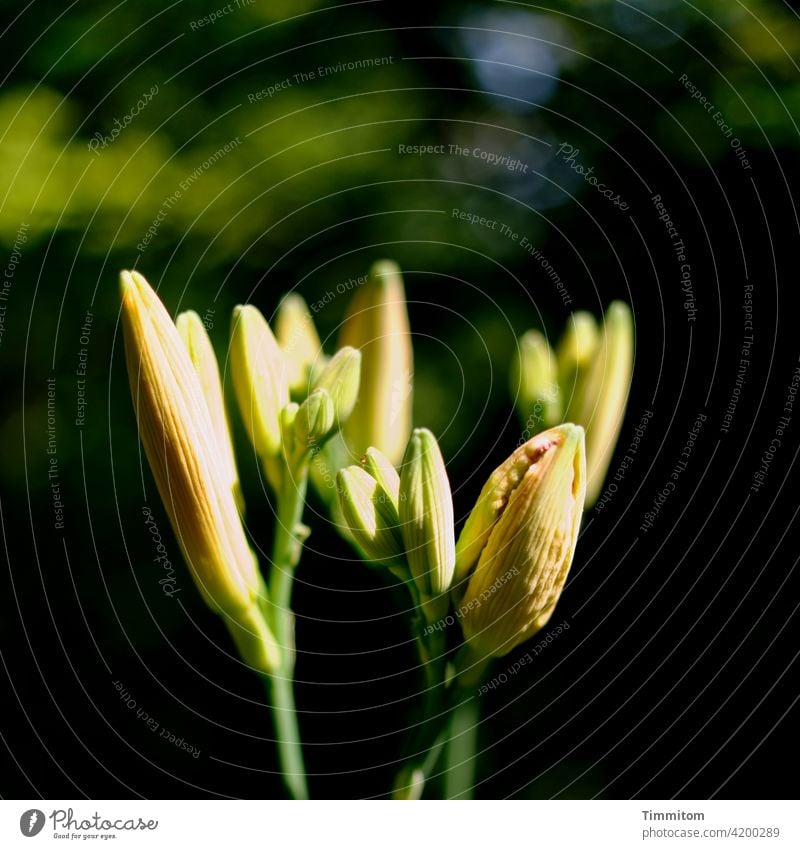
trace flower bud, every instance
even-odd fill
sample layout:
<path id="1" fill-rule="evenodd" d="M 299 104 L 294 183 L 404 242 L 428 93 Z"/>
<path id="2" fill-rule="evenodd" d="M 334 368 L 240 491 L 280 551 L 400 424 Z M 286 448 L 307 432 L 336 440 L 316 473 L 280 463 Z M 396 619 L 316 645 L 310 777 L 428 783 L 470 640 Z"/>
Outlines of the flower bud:
<path id="1" fill-rule="evenodd" d="M 561 428 L 553 428 L 523 443 L 499 466 L 494 470 L 485 483 L 473 508 L 459 536 L 456 546 L 456 558 L 455 579 L 460 582 L 469 576 L 477 562 L 497 521 L 505 510 L 512 495 L 530 468 L 540 461 L 546 452 L 552 449 L 560 438 Z"/>
<path id="2" fill-rule="evenodd" d="M 121 275 L 122 317 L 128 372 L 140 436 L 163 503 L 190 572 L 205 601 L 215 612 L 225 615 L 246 660 L 266 672 L 279 667 L 279 651 L 261 610 L 266 591 L 241 523 L 200 380 L 179 333 L 155 292 L 139 273 L 125 271 Z"/>
<path id="3" fill-rule="evenodd" d="M 328 392 L 324 389 L 315 389 L 299 407 L 294 423 L 294 429 L 295 443 L 302 451 L 320 444 L 328 435 L 335 424 L 335 414 L 334 403 Z"/>
<path id="4" fill-rule="evenodd" d="M 230 350 L 231 370 L 235 392 L 243 421 L 249 438 L 261 458 L 273 458 L 279 455 L 281 447 L 280 413 L 289 400 L 285 360 L 268 324 L 259 310 L 251 305 L 236 306 L 233 312 Z"/>
<path id="5" fill-rule="evenodd" d="M 419 591 L 423 604 L 447 591 L 452 580 L 455 562 L 454 525 L 452 496 L 445 466 L 437 441 L 429 429 L 413 429 L 404 458 L 400 476 L 399 509 L 402 536 L 410 571 Z M 429 608 L 434 617 L 433 608 Z"/>
<path id="6" fill-rule="evenodd" d="M 539 331 L 529 330 L 519 340 L 517 354 L 513 361 L 511 373 L 511 395 L 515 398 L 519 412 L 525 424 L 526 429 L 531 435 L 556 424 L 560 421 L 560 395 L 557 381 L 556 358 L 545 337 Z"/>
<path id="7" fill-rule="evenodd" d="M 578 389 L 582 379 L 590 367 L 599 342 L 599 334 L 596 321 L 593 315 L 586 311 L 576 311 L 571 316 L 557 346 L 558 379 L 563 410 L 563 420 L 568 421 L 577 421 L 574 411 Z"/>
<path id="8" fill-rule="evenodd" d="M 399 503 L 399 494 L 400 478 L 395 468 L 384 454 L 374 447 L 369 447 L 362 458 L 361 463 L 364 469 L 380 484 L 391 499 L 396 509 Z"/>
<path id="9" fill-rule="evenodd" d="M 542 433 L 529 442 L 527 469 L 520 475 L 522 454 L 515 452 L 513 460 L 503 474 L 504 463 L 494 474 L 495 486 L 488 489 L 486 501 L 479 500 L 476 506 L 480 516 L 470 535 L 472 539 L 486 539 L 460 607 L 462 627 L 474 656 L 503 656 L 531 636 L 547 621 L 561 593 L 572 561 L 582 514 L 586 483 L 583 430 L 579 426 L 564 424 Z M 497 492 L 496 506 L 490 512 L 489 492 Z M 492 514 L 494 519 L 486 536 L 487 520 Z"/>
<path id="10" fill-rule="evenodd" d="M 217 361 L 209 336 L 198 314 L 193 311 L 186 311 L 177 316 L 175 324 L 197 373 L 211 418 L 220 461 L 223 466 L 239 510 L 243 512 L 244 506 L 234 454 L 229 422 L 225 405 L 221 379 Z"/>
<path id="11" fill-rule="evenodd" d="M 279 306 L 276 319 L 276 338 L 285 358 L 289 388 L 292 395 L 302 399 L 308 393 L 311 381 L 311 369 L 322 355 L 322 346 L 314 324 L 312 316 L 304 299 L 296 293 L 290 293 L 283 298 Z"/>
<path id="12" fill-rule="evenodd" d="M 361 359 L 361 352 L 348 346 L 338 350 L 315 381 L 313 388 L 326 390 L 333 402 L 336 422 L 339 426 L 347 420 L 353 409 L 359 394 Z"/>
<path id="13" fill-rule="evenodd" d="M 402 275 L 398 266 L 392 261 L 379 261 L 372 266 L 368 279 L 356 293 L 349 307 L 340 335 L 340 344 L 359 348 L 363 354 L 360 392 L 357 404 L 344 426 L 344 437 L 353 455 L 360 456 L 371 446 L 379 448 L 395 466 L 400 463 L 411 431 L 412 420 L 413 355 Z"/>
<path id="14" fill-rule="evenodd" d="M 390 495 L 379 482 L 359 466 L 350 466 L 338 471 L 337 478 L 340 506 L 345 525 L 368 558 L 378 563 L 401 559 L 403 555 L 398 513 Z"/>
<path id="15" fill-rule="evenodd" d="M 624 302 L 616 301 L 608 307 L 591 365 L 579 381 L 570 406 L 572 420 L 584 427 L 586 432 L 586 450 L 587 482 L 586 507 L 592 506 L 601 492 L 624 418 L 632 377 L 634 333 L 631 310 Z"/>

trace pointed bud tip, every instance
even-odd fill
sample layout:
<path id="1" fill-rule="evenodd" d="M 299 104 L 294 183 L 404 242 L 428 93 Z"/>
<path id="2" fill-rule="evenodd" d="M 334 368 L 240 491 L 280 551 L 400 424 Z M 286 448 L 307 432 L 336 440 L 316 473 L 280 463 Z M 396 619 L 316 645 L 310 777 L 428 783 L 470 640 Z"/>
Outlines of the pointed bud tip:
<path id="1" fill-rule="evenodd" d="M 402 282 L 401 270 L 398 264 L 392 260 L 385 259 L 376 261 L 370 268 L 369 276 L 372 281 L 385 284 L 398 279 Z"/>

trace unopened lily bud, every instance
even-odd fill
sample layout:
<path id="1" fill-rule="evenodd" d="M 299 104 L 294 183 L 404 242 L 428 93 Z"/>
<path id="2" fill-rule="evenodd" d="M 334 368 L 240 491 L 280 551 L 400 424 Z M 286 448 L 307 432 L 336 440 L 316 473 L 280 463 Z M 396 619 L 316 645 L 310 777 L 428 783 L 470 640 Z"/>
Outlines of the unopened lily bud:
<path id="1" fill-rule="evenodd" d="M 577 421 L 574 411 L 577 400 L 576 395 L 581 381 L 590 367 L 599 343 L 599 333 L 596 320 L 592 314 L 586 311 L 577 311 L 571 315 L 557 346 L 558 379 L 563 410 L 563 418 L 567 421 Z"/>
<path id="2" fill-rule="evenodd" d="M 586 507 L 592 506 L 601 492 L 623 421 L 630 387 L 633 366 L 634 330 L 630 308 L 623 301 L 612 302 L 606 311 L 599 341 L 590 366 L 576 387 L 575 396 L 570 406 L 572 420 L 582 425 L 586 432 L 587 491 Z"/>
<path id="3" fill-rule="evenodd" d="M 303 450 L 319 445 L 328 435 L 334 427 L 336 418 L 335 414 L 334 403 L 329 393 L 324 389 L 315 389 L 303 402 L 299 407 L 294 423 L 295 443 Z"/>
<path id="4" fill-rule="evenodd" d="M 121 275 L 122 316 L 128 372 L 140 436 L 161 497 L 183 555 L 196 584 L 206 602 L 215 612 L 223 614 L 246 660 L 266 672 L 279 666 L 279 651 L 261 610 L 266 591 L 241 523 L 200 380 L 179 333 L 160 300 L 141 274 L 125 271 Z"/>
<path id="5" fill-rule="evenodd" d="M 283 298 L 278 308 L 276 320 L 276 339 L 285 357 L 289 387 L 292 395 L 302 398 L 308 393 L 311 382 L 311 370 L 322 354 L 322 346 L 308 306 L 302 297 L 295 293 L 290 293 Z"/>
<path id="6" fill-rule="evenodd" d="M 175 324 L 196 370 L 211 418 L 220 458 L 240 512 L 244 511 L 244 503 L 238 475 L 218 364 L 209 336 L 199 315 L 193 311 L 186 311 L 177 316 Z"/>
<path id="7" fill-rule="evenodd" d="M 504 487 L 498 503 L 506 502 L 497 512 L 460 606 L 462 627 L 473 654 L 480 657 L 504 655 L 535 633 L 549 618 L 563 588 L 572 562 L 583 509 L 586 482 L 583 428 L 565 423 L 530 440 L 537 445 L 530 453 L 529 466 L 514 485 Z M 517 470 L 512 477 L 518 478 L 520 456 L 515 451 L 516 459 L 512 464 Z M 486 507 L 478 503 L 483 516 L 478 524 L 484 530 Z"/>
<path id="8" fill-rule="evenodd" d="M 403 555 L 403 548 L 400 533 L 398 513 L 390 495 L 379 482 L 359 466 L 350 466 L 338 471 L 337 480 L 340 506 L 345 525 L 367 557 L 376 562 L 399 561 Z"/>
<path id="9" fill-rule="evenodd" d="M 512 365 L 511 376 L 511 392 L 516 401 L 518 409 L 528 431 L 532 434 L 557 424 L 561 417 L 561 406 L 555 355 L 543 334 L 538 331 L 529 330 L 519 340 L 517 353 Z"/>
<path id="10" fill-rule="evenodd" d="M 315 381 L 313 388 L 326 390 L 333 402 L 335 413 L 336 423 L 340 425 L 346 421 L 353 409 L 359 394 L 361 359 L 361 352 L 348 346 L 338 350 Z"/>
<path id="11" fill-rule="evenodd" d="M 561 428 L 554 428 L 532 438 L 521 445 L 499 466 L 494 470 L 485 483 L 457 541 L 455 579 L 461 582 L 473 571 L 496 523 L 506 508 L 512 495 L 526 474 L 561 438 Z"/>
<path id="12" fill-rule="evenodd" d="M 396 263 L 386 260 L 375 263 L 370 270 L 368 279 L 357 291 L 349 307 L 340 335 L 340 344 L 358 348 L 363 354 L 360 395 L 355 408 L 344 426 L 344 437 L 353 455 L 360 456 L 371 446 L 379 448 L 395 466 L 401 462 L 411 430 L 412 421 L 413 355 L 402 275 Z"/>
<path id="13" fill-rule="evenodd" d="M 429 605 L 428 601 L 437 599 L 449 589 L 455 565 L 455 551 L 453 505 L 450 486 L 444 462 L 436 439 L 428 429 L 413 429 L 404 458 L 400 478 L 399 503 L 402 537 L 411 574 L 418 589 L 428 619 L 435 619 L 446 602 Z"/>
<path id="14" fill-rule="evenodd" d="M 235 392 L 246 431 L 259 456 L 263 458 L 273 458 L 279 455 L 281 448 L 281 433 L 280 420 L 281 410 L 289 401 L 285 359 L 266 320 L 258 309 L 250 305 L 236 306 L 233 312 L 230 350 L 231 370 Z"/>
<path id="15" fill-rule="evenodd" d="M 376 448 L 370 446 L 365 453 L 361 460 L 362 466 L 383 488 L 388 494 L 397 509 L 399 502 L 399 492 L 400 480 L 398 472 L 386 456 Z"/>

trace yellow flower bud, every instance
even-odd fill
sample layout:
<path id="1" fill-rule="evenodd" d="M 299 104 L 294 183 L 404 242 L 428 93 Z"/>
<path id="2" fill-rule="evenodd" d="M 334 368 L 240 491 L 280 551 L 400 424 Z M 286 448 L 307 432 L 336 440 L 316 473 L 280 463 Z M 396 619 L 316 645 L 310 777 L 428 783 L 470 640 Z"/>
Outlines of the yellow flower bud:
<path id="1" fill-rule="evenodd" d="M 296 293 L 290 293 L 283 298 L 279 306 L 276 319 L 276 339 L 284 355 L 286 363 L 288 382 L 291 393 L 300 399 L 305 397 L 309 390 L 311 379 L 311 370 L 322 356 L 322 346 L 312 316 L 304 299 Z"/>
<path id="2" fill-rule="evenodd" d="M 294 423 L 295 443 L 303 450 L 319 445 L 327 436 L 335 425 L 335 412 L 334 403 L 329 393 L 324 389 L 315 389 L 304 401 L 299 407 Z"/>
<path id="3" fill-rule="evenodd" d="M 387 457 L 380 451 L 373 447 L 369 447 L 360 461 L 364 469 L 380 484 L 391 499 L 396 509 L 399 503 L 399 493 L 400 479 L 398 473 Z"/>
<path id="4" fill-rule="evenodd" d="M 528 431 L 535 433 L 557 424 L 561 417 L 559 388 L 555 355 L 543 334 L 534 330 L 529 330 L 519 339 L 518 348 L 512 366 L 510 383 L 512 396 L 516 399 L 518 409 Z"/>
<path id="5" fill-rule="evenodd" d="M 497 521 L 505 509 L 512 495 L 526 474 L 560 438 L 561 429 L 554 428 L 536 436 L 517 447 L 507 459 L 493 471 L 485 483 L 473 508 L 459 536 L 456 546 L 456 560 L 455 579 L 460 582 L 469 576 L 477 562 Z"/>
<path id="6" fill-rule="evenodd" d="M 591 507 L 601 492 L 623 421 L 630 387 L 633 365 L 634 332 L 631 311 L 625 303 L 616 301 L 607 308 L 598 344 L 589 367 L 578 382 L 570 408 L 571 419 L 583 426 L 586 432 L 586 449 L 587 481 L 586 507 Z"/>
<path id="7" fill-rule="evenodd" d="M 505 464 L 496 471 L 499 506 L 486 538 L 485 531 L 489 500 L 478 502 L 480 534 L 471 536 L 486 540 L 459 608 L 464 635 L 474 654 L 482 657 L 503 655 L 534 634 L 547 621 L 561 593 L 572 561 L 582 514 L 586 483 L 583 429 L 566 423 L 534 437 L 528 455 L 528 467 L 520 477 L 522 453 L 516 452 L 513 475 L 499 473 Z"/>
<path id="8" fill-rule="evenodd" d="M 354 348 L 344 347 L 337 352 L 315 380 L 313 388 L 326 390 L 333 402 L 336 422 L 339 426 L 346 421 L 351 414 L 359 394 L 361 362 L 362 358 L 360 352 Z"/>
<path id="9" fill-rule="evenodd" d="M 193 311 L 186 311 L 177 316 L 175 324 L 196 370 L 211 418 L 220 458 L 240 512 L 244 512 L 244 504 L 234 454 L 229 422 L 225 404 L 221 379 L 217 361 L 211 341 L 199 315 Z"/>
<path id="10" fill-rule="evenodd" d="M 156 293 L 139 273 L 126 271 L 121 273 L 122 316 L 127 366 L 140 436 L 158 489 L 186 563 L 204 599 L 213 610 L 230 618 L 227 623 L 247 660 L 266 672 L 279 666 L 279 652 L 259 606 L 266 596 L 255 558 L 246 539 L 199 378 L 180 335 Z"/>
<path id="11" fill-rule="evenodd" d="M 339 471 L 337 479 L 340 506 L 345 525 L 367 557 L 375 562 L 388 562 L 401 560 L 403 552 L 397 509 L 390 495 L 377 480 L 359 466 L 349 466 Z"/>
<path id="12" fill-rule="evenodd" d="M 272 458 L 280 455 L 281 443 L 280 413 L 284 406 L 289 403 L 289 395 L 285 360 L 268 324 L 259 310 L 251 305 L 236 306 L 233 312 L 230 351 L 231 371 L 235 392 L 243 421 L 250 440 L 261 458 Z"/>
<path id="13" fill-rule="evenodd" d="M 599 342 L 599 334 L 596 321 L 593 315 L 586 311 L 577 311 L 571 315 L 557 347 L 558 374 L 564 421 L 579 421 L 575 415 L 576 394 L 581 381 L 590 367 Z"/>
<path id="14" fill-rule="evenodd" d="M 399 510 L 402 536 L 410 571 L 419 591 L 423 605 L 449 590 L 455 564 L 455 551 L 453 505 L 450 486 L 444 462 L 436 439 L 428 429 L 414 429 L 406 451 L 400 475 Z M 442 604 L 426 607 L 426 615 L 434 619 Z"/>
<path id="15" fill-rule="evenodd" d="M 353 412 L 344 426 L 343 434 L 352 454 L 358 458 L 371 446 L 379 448 L 395 466 L 400 463 L 411 431 L 412 418 L 413 355 L 402 275 L 398 266 L 392 261 L 380 261 L 371 268 L 368 279 L 356 293 L 349 307 L 340 335 L 340 344 L 359 348 L 363 354 L 360 395 Z"/>

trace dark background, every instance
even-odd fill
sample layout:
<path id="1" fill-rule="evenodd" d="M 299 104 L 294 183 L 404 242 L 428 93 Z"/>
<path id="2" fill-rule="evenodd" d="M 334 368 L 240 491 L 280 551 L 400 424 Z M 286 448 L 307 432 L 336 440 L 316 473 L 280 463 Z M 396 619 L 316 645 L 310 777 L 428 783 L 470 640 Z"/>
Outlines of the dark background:
<path id="1" fill-rule="evenodd" d="M 230 309 L 250 300 L 270 316 L 283 292 L 295 288 L 311 303 L 385 255 L 404 268 L 415 349 L 415 419 L 439 435 L 453 484 L 457 521 L 462 522 L 489 471 L 515 447 L 522 431 L 509 396 L 507 370 L 518 333 L 537 325 L 556 337 L 572 308 L 600 312 L 615 297 L 632 304 L 637 336 L 634 382 L 614 470 L 645 410 L 654 412 L 634 463 L 605 507 L 587 514 L 570 581 L 552 622 L 571 625 L 529 667 L 481 699 L 479 797 L 793 797 L 798 789 L 783 767 L 797 759 L 797 407 L 758 493 L 749 488 L 778 425 L 800 350 L 795 314 L 786 306 L 797 285 L 799 21 L 794 5 L 770 0 L 516 3 L 435 3 L 426 12 L 387 2 L 340 4 L 254 1 L 199 29 L 190 25 L 220 6 L 182 1 L 147 12 L 141 4 L 78 1 L 68 7 L 36 1 L 24 8 L 5 3 L 0 94 L 0 241 L 9 287 L 0 353 L 4 575 L 0 596 L 3 764 L 0 791 L 5 797 L 280 797 L 271 727 L 259 682 L 235 658 L 221 622 L 203 605 L 184 568 L 140 452 L 119 341 L 117 273 L 135 265 L 157 286 L 169 309 L 215 310 L 212 336 L 224 363 Z M 388 791 L 420 688 L 404 596 L 352 557 L 312 498 L 307 520 L 314 531 L 297 575 L 298 705 L 313 796 L 364 797 Z M 237 444 L 252 538 L 266 552 L 273 515 L 237 420 Z M 454 207 L 502 221 L 539 248 L 571 293 L 567 308 L 541 264 L 504 236 L 452 218 Z M 399 144 L 457 144 L 518 158 L 528 173 L 515 173 L 473 157 L 400 155 Z M 639 529 L 701 412 L 707 417 L 687 468 L 649 531 Z M 673 249 L 651 199 L 660 194 L 686 245 L 697 314 L 690 322 Z M 150 506 L 177 568 L 179 596 L 164 597 L 141 506 Z M 56 378 L 55 436 L 65 527 L 56 530 L 48 477 L 47 378 Z M 729 432 L 720 430 L 740 369 L 745 284 L 753 284 L 754 344 Z M 301 72 L 372 57 L 393 57 L 390 64 L 332 73 L 250 103 L 247 96 Z M 168 212 L 145 251 L 137 248 L 163 203 L 214 152 L 238 136 L 242 143 L 199 176 Z M 630 205 L 625 211 L 611 204 L 555 153 L 564 142 Z M 154 720 L 202 752 L 197 759 L 157 736 L 119 699 L 117 680 Z M 106 149 L 88 150 L 155 84 L 159 92 Z M 329 352 L 348 301 L 343 294 L 314 316 Z M 80 348 L 87 349 L 86 424 L 74 425 Z M 747 170 L 712 116 L 718 110 L 746 152 Z M 678 80 L 684 73 L 715 107 L 707 112 Z M 93 312 L 90 342 L 80 342 L 86 311 Z"/>

